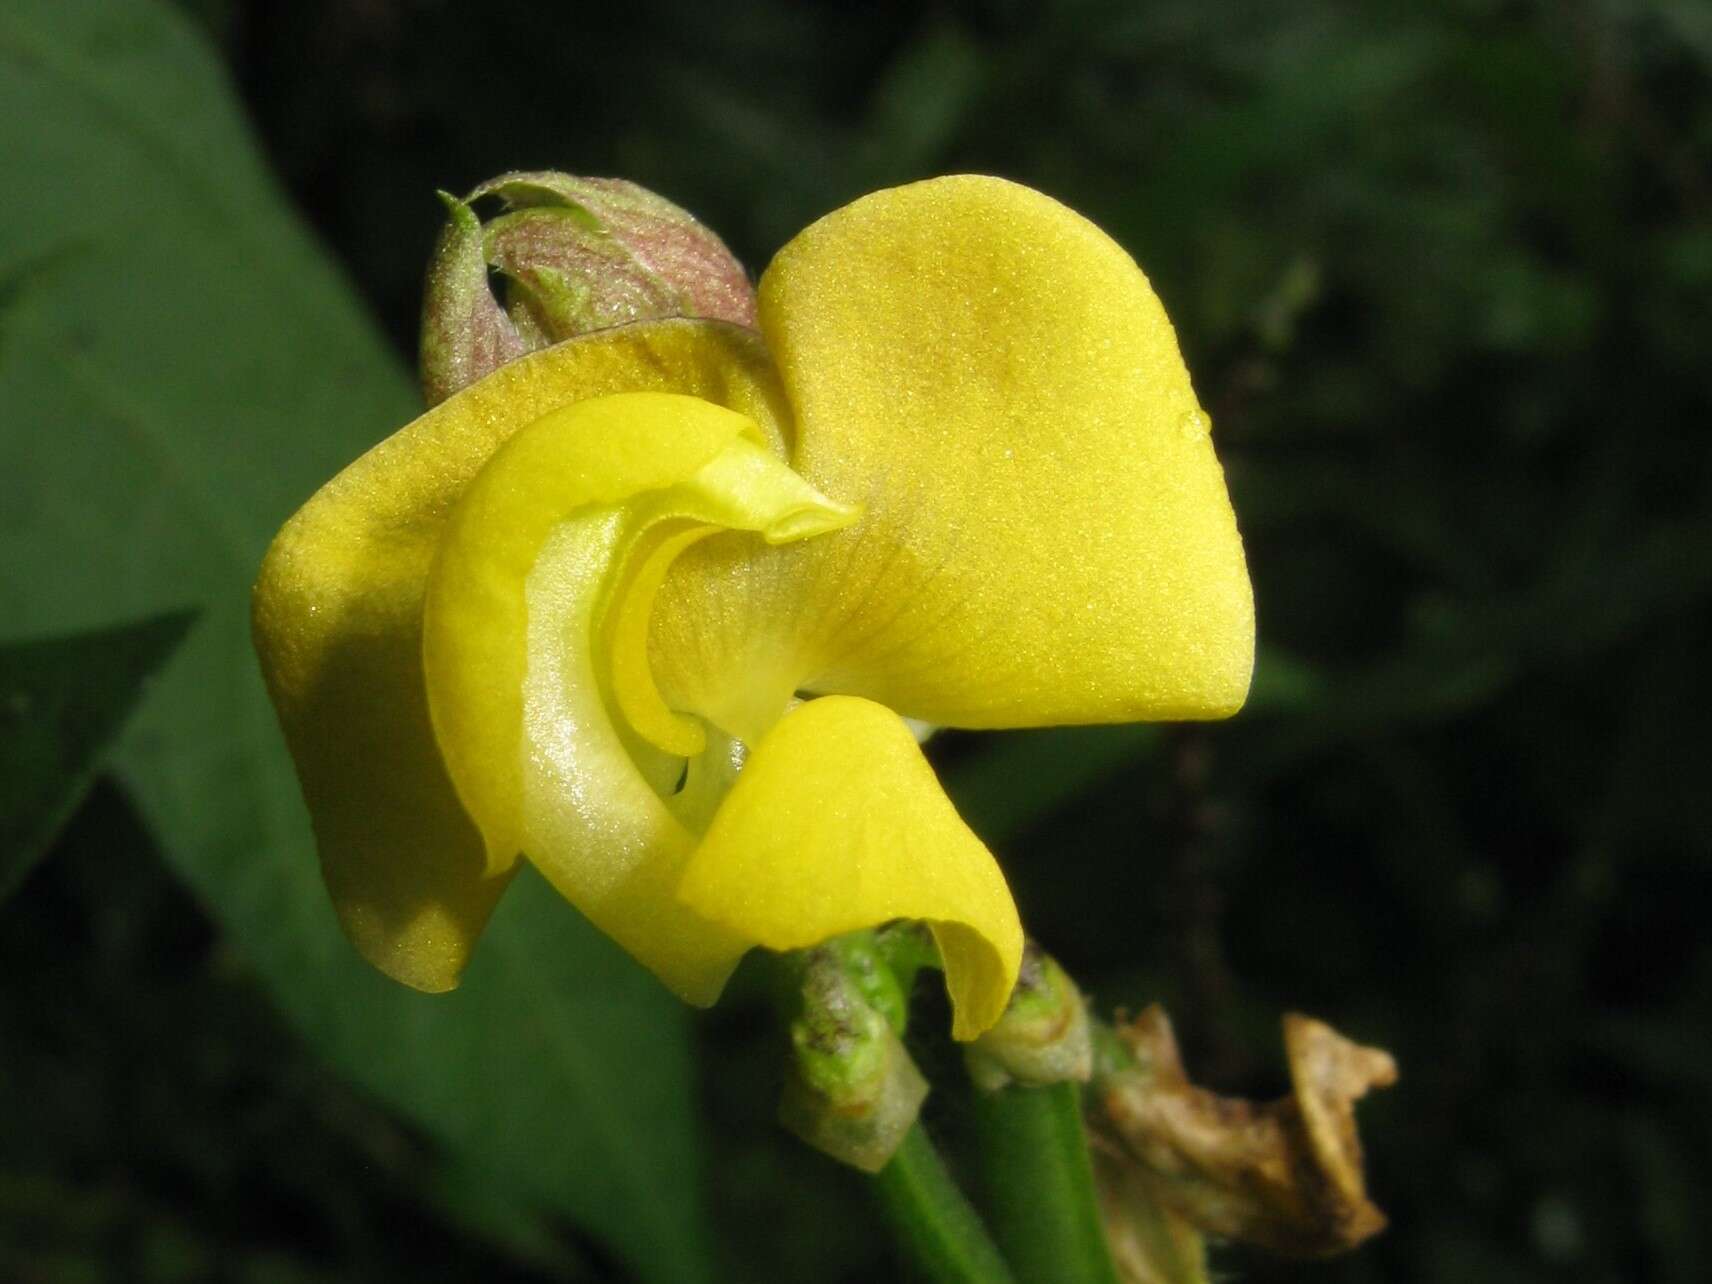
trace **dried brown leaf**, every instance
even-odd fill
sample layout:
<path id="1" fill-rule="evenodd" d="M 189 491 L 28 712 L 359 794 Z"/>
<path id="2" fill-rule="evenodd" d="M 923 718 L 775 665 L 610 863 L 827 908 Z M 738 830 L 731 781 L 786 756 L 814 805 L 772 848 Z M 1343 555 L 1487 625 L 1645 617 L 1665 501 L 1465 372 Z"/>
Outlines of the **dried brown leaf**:
<path id="1" fill-rule="evenodd" d="M 1324 1023 L 1294 1013 L 1283 1017 L 1284 1039 L 1293 1088 L 1292 1094 L 1267 1104 L 1225 1097 L 1193 1084 L 1184 1070 L 1172 1027 L 1163 1009 L 1156 1004 L 1116 1030 L 1128 1055 L 1126 1064 L 1104 1067 L 1095 1084 L 1093 1124 L 1128 1162 L 1137 1185 L 1168 1210 L 1211 1235 L 1235 1239 L 1293 1256 L 1325 1256 L 1349 1250 L 1382 1229 L 1386 1218 L 1368 1198 L 1353 1104 L 1371 1089 L 1396 1082 L 1396 1064 L 1387 1052 L 1354 1044 Z"/>

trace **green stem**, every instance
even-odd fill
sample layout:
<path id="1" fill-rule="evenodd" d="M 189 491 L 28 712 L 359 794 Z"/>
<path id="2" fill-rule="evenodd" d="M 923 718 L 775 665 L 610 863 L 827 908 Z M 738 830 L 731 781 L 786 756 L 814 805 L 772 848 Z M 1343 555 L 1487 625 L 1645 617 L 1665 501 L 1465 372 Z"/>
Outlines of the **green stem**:
<path id="1" fill-rule="evenodd" d="M 1014 1284 L 1014 1278 L 977 1215 L 951 1177 L 936 1149 L 919 1124 L 912 1127 L 893 1157 L 873 1180 L 880 1204 L 903 1255 L 917 1267 L 923 1279 L 935 1284 Z"/>
<path id="2" fill-rule="evenodd" d="M 1099 1212 L 1077 1083 L 1062 1083 L 1046 1087 L 1010 1086 L 995 1092 L 975 1092 L 977 1137 L 989 1211 L 999 1243 L 1019 1275 L 1033 1284 L 1116 1284 L 1116 1277 Z"/>

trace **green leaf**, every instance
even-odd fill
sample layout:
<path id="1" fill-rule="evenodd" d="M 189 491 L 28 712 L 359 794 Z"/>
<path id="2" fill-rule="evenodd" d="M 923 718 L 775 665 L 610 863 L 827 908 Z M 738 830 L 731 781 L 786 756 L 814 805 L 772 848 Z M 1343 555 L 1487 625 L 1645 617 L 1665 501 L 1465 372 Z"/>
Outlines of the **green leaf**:
<path id="1" fill-rule="evenodd" d="M 193 614 L 182 612 L 63 638 L 0 642 L 0 901 L 11 893 L 35 865 L 88 788 L 112 739 L 138 700 L 147 679 L 164 663 L 187 632 Z"/>
<path id="2" fill-rule="evenodd" d="M 61 633 L 194 604 L 203 621 L 146 701 L 117 753 L 120 770 L 170 857 L 265 979 L 291 1019 L 345 1075 L 407 1112 L 517 1202 L 582 1224 L 651 1281 L 707 1279 L 686 1017 L 665 992 L 532 878 L 510 893 L 462 991 L 440 999 L 407 992 L 369 971 L 340 936 L 320 885 L 307 818 L 248 644 L 248 588 L 271 533 L 325 478 L 420 409 L 410 383 L 265 175 L 221 71 L 189 22 L 150 0 L 9 0 L 0 10 L 0 482 L 0 618 L 17 631 Z"/>

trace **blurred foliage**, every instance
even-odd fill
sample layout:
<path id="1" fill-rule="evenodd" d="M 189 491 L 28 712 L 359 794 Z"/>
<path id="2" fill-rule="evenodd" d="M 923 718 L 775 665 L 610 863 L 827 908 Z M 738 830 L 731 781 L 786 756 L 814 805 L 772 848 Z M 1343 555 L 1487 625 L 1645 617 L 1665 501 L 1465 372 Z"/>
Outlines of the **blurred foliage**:
<path id="1" fill-rule="evenodd" d="M 139 698 L 146 681 L 182 639 L 192 617 L 179 613 L 73 636 L 0 644 L 0 901 L 10 894 L 39 860 L 92 781 L 106 748 Z"/>
<path id="2" fill-rule="evenodd" d="M 209 909 L 281 1009 L 332 1066 L 406 1114 L 452 1151 L 466 1184 L 490 1188 L 495 1233 L 541 1237 L 535 1213 L 575 1219 L 648 1279 L 689 1284 L 709 1277 L 685 1009 L 531 876 L 522 877 L 499 914 L 496 934 L 456 995 L 433 999 L 387 981 L 358 958 L 338 932 L 316 867 L 307 816 L 249 644 L 249 587 L 270 536 L 319 483 L 416 408 L 408 378 L 282 200 L 236 110 L 216 56 L 189 21 L 149 0 L 14 0 L 0 14 L 0 280 L 5 289 L 0 354 L 0 617 L 6 629 L 40 637 L 193 605 L 201 620 L 174 663 L 167 665 L 114 754 L 115 768 L 167 860 Z"/>
<path id="3" fill-rule="evenodd" d="M 445 1214 L 462 1206 L 431 1162 L 428 1143 L 325 1072 L 318 1057 L 285 1031 L 235 950 L 218 939 L 196 904 L 167 875 L 140 819 L 111 780 L 100 781 L 58 845 L 54 861 L 32 878 L 28 899 L 0 917 L 0 967 L 13 982 L 0 991 L 0 1090 L 11 1105 L 0 1116 L 0 1277 L 17 1284 L 118 1280 L 147 1284 L 215 1278 L 247 1284 L 363 1283 L 385 1278 L 532 1284 L 561 1276 L 496 1262 L 485 1241 Z"/>
<path id="4" fill-rule="evenodd" d="M 1712 20 L 1701 0 L 1371 0 L 797 4 L 774 0 L 583 7 L 415 0 L 185 3 L 224 52 L 272 166 L 402 351 L 411 350 L 420 274 L 441 213 L 431 194 L 526 165 L 635 178 L 701 214 L 755 267 L 808 219 L 873 186 L 963 168 L 1008 174 L 1081 208 L 1137 255 L 1168 305 L 1216 428 L 1252 559 L 1265 649 L 1253 711 L 1221 727 L 941 737 L 934 752 L 973 825 L 997 844 L 1032 929 L 1108 1005 L 1169 1004 L 1197 1080 L 1261 1096 L 1283 1085 L 1276 1012 L 1299 1007 L 1398 1054 L 1404 1082 L 1363 1108 L 1373 1191 L 1394 1226 L 1355 1258 L 1309 1267 L 1228 1251 L 1220 1266 L 1248 1280 L 1694 1282 L 1712 1257 L 1712 976 L 1706 656 L 1712 634 Z M 412 1278 L 625 1276 L 606 1251 L 559 1225 L 504 1219 L 506 1189 L 448 1161 L 472 1130 L 404 1128 L 378 1101 L 331 1078 L 261 1002 L 250 939 L 223 945 L 165 874 L 124 797 L 102 788 L 0 919 L 9 986 L 0 1014 L 0 1274 L 30 1279 Z M 722 1279 L 866 1281 L 888 1271 L 858 1183 L 794 1144 L 771 1123 L 779 1062 L 754 969 L 698 1028 L 704 1069 L 692 1099 L 706 1117 Z M 392 428 L 402 394 L 384 388 L 354 409 L 346 374 L 369 348 L 311 256 L 182 262 L 180 323 L 206 291 L 312 289 L 336 324 L 271 378 L 316 381 L 338 432 L 267 437 L 268 521 L 355 446 Z M 42 277 L 25 252 L 93 208 L 120 224 L 161 194 L 134 172 L 23 206 L 0 262 L 0 380 L 16 376 L 17 283 Z M 309 1035 L 351 967 L 335 941 L 287 1013 Z M 221 96 L 199 79 L 175 98 L 169 137 L 198 148 Z M 103 282 L 53 279 L 32 297 L 98 314 Z M 511 1160 L 571 1172 L 590 1161 L 523 1136 Z M 228 216 L 229 174 L 182 194 L 183 211 Z M 578 929 L 543 898 L 534 918 L 536 946 Z M 955 1138 L 963 1122 L 956 1092 L 931 1100 L 931 1121 Z M 18 132 L 9 164 L 70 165 Z M 193 469 L 223 462 L 202 432 L 179 442 Z M 130 539 L 196 541 L 158 513 Z M 218 920 L 236 921 L 217 884 L 188 871 Z M 0 530 L 40 497 L 8 490 Z M 955 1064 L 931 1047 L 920 1058 L 948 1084 Z M 40 173 L 7 191 L 66 192 Z M 247 207 L 262 187 L 237 165 Z M 253 437 L 223 447 L 255 462 Z"/>

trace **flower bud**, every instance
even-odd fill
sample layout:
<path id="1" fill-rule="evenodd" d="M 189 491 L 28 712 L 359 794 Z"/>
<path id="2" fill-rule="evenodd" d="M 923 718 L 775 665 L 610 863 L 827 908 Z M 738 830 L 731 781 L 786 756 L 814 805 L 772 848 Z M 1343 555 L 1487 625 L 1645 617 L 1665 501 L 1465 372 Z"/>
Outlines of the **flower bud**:
<path id="1" fill-rule="evenodd" d="M 802 984 L 802 1011 L 791 1027 L 794 1057 L 780 1106 L 780 1122 L 802 1140 L 834 1158 L 868 1172 L 878 1172 L 888 1162 L 915 1121 L 929 1088 L 898 1036 L 905 1000 L 864 932 L 819 948 L 806 955 Z"/>
<path id="2" fill-rule="evenodd" d="M 431 406 L 515 357 L 579 335 L 632 322 L 692 317 L 755 325 L 754 292 L 747 275 L 719 238 L 687 212 L 632 182 L 542 172 L 505 174 L 479 186 L 462 200 L 441 192 L 450 216 L 431 260 L 426 283 L 420 354 L 424 393 Z M 484 225 L 475 208 L 480 201 L 497 201 L 500 211 Z"/>
<path id="3" fill-rule="evenodd" d="M 998 1091 L 1013 1081 L 1029 1088 L 1067 1082 L 1087 1082 L 1091 1076 L 1093 1057 L 1091 1030 L 1085 1003 L 1073 981 L 1060 965 L 1031 941 L 1026 945 L 1018 980 L 1003 1017 L 966 1049 L 966 1063 L 972 1080 L 982 1091 Z"/>

